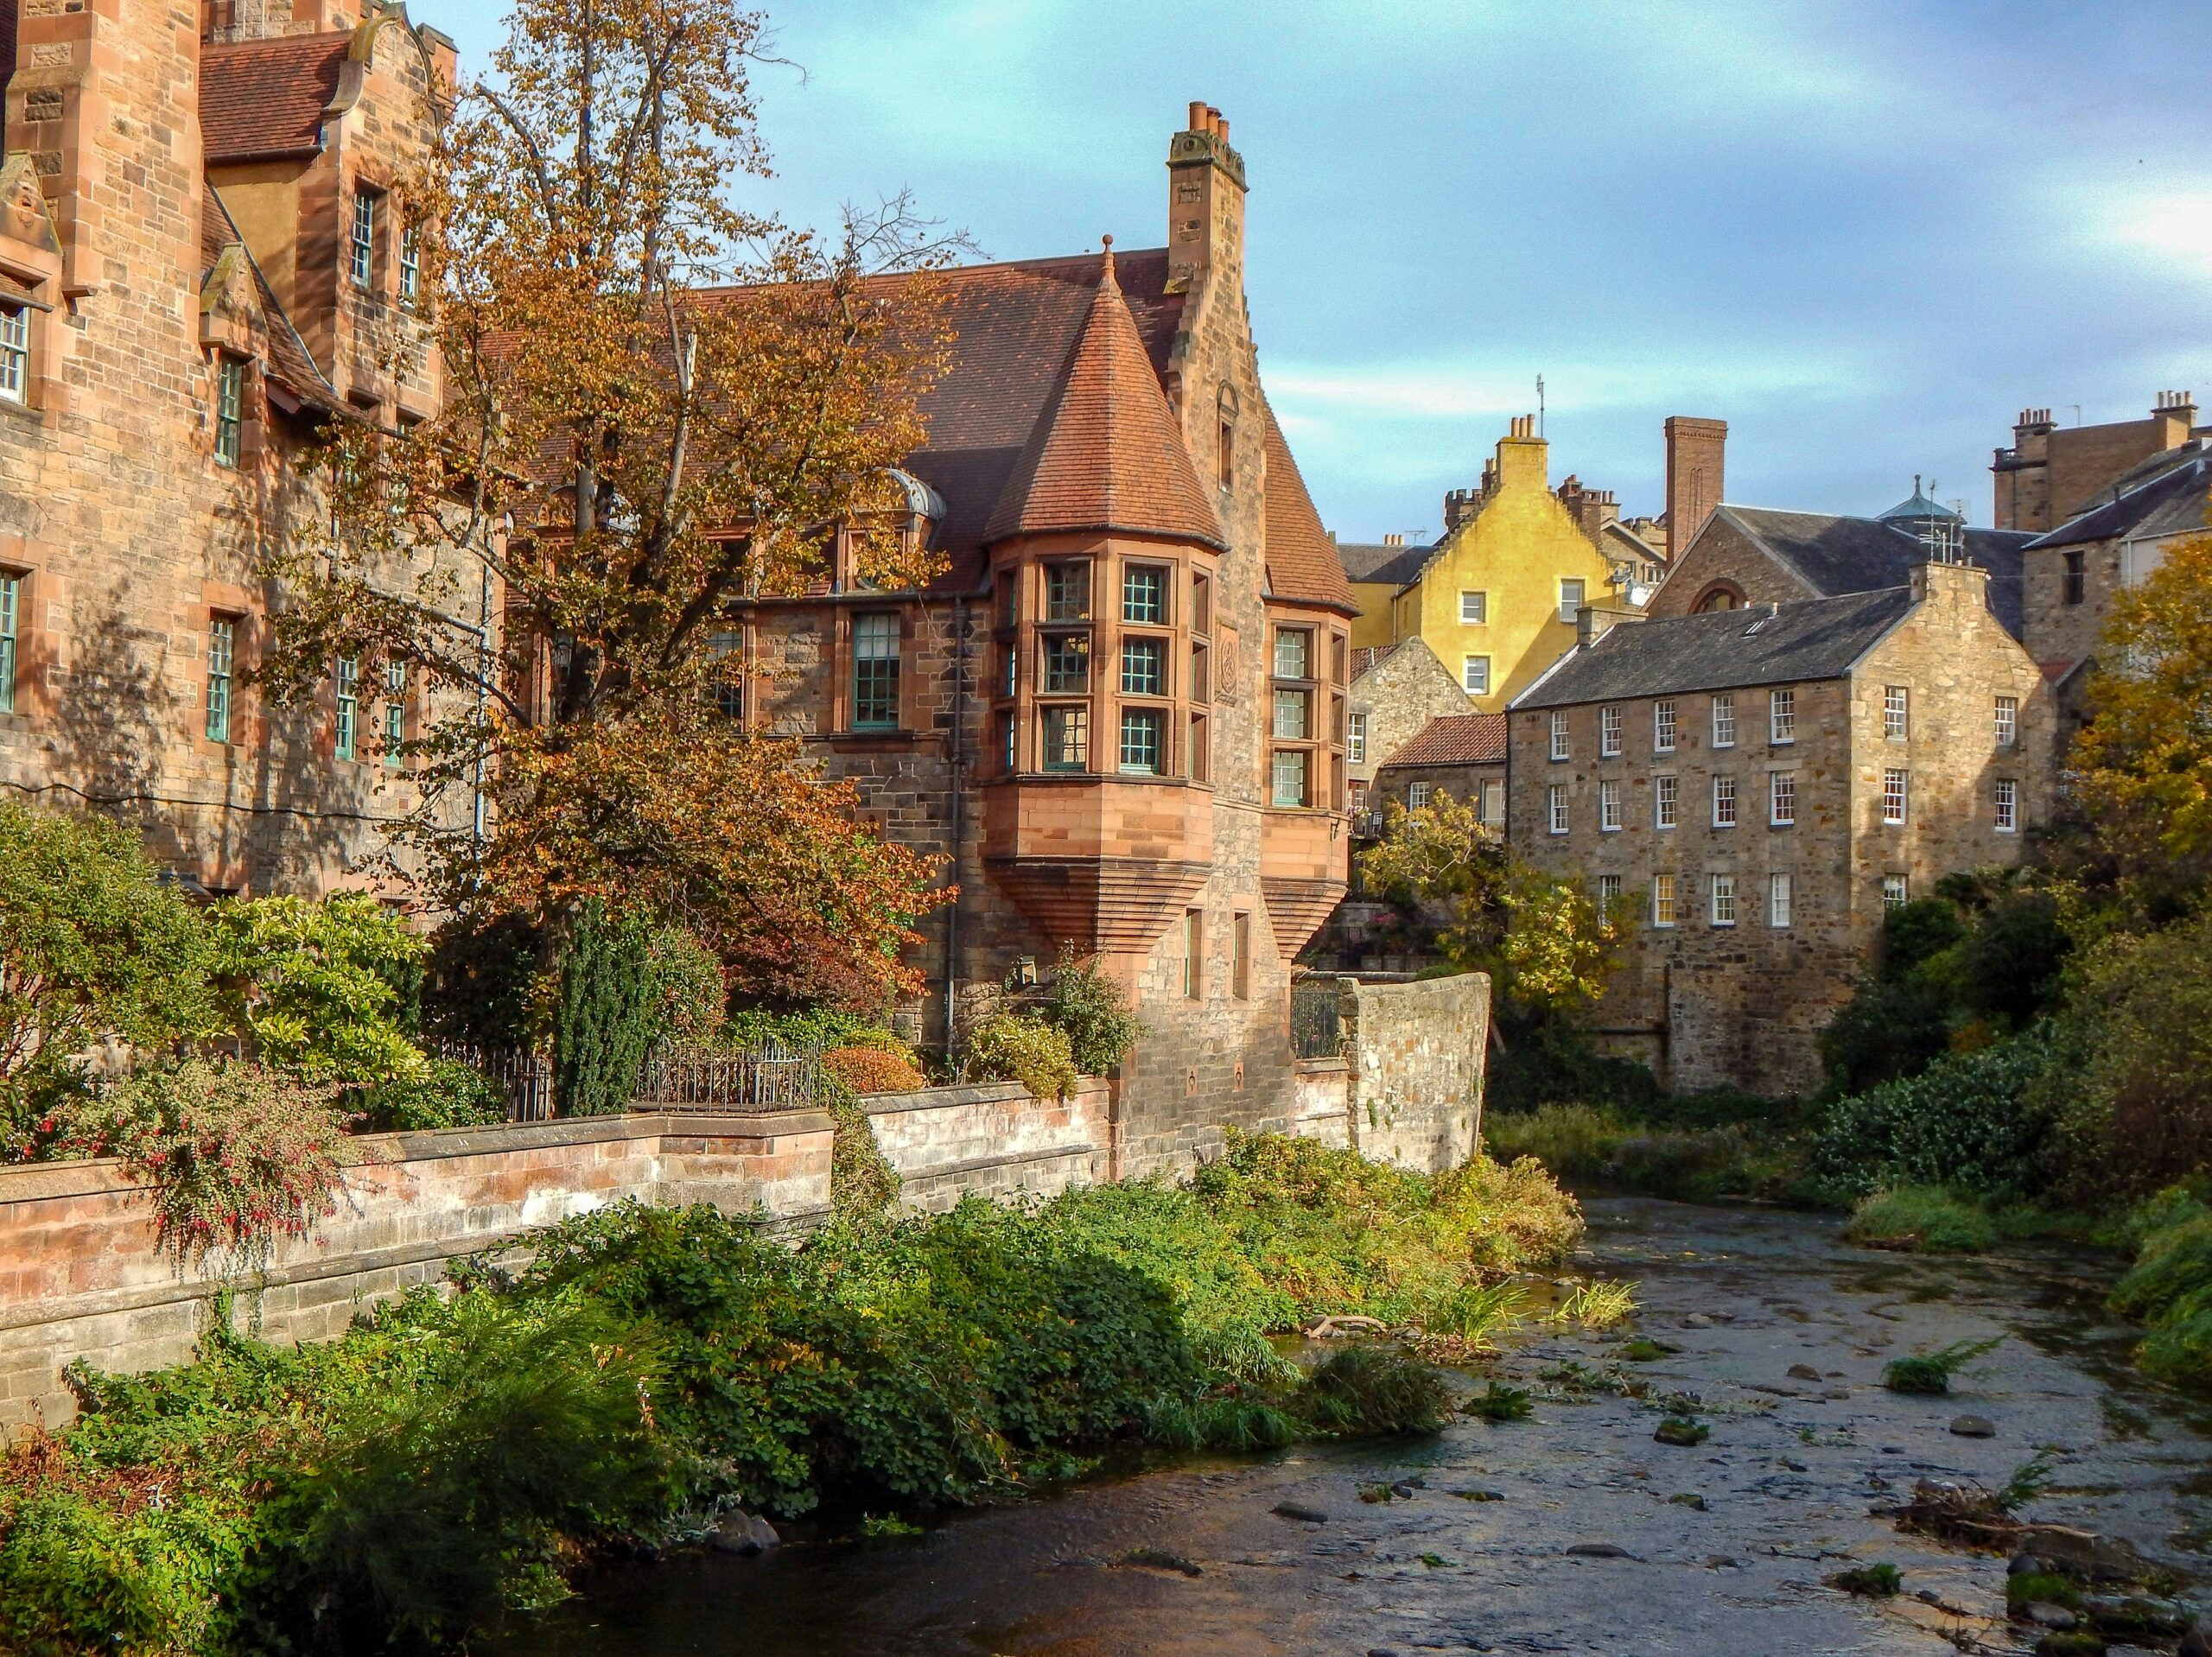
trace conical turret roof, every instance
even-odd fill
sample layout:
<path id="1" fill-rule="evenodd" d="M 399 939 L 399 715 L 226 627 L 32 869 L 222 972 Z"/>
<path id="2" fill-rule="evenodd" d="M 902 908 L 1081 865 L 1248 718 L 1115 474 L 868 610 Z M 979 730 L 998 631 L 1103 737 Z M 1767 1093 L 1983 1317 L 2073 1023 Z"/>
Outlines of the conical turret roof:
<path id="1" fill-rule="evenodd" d="M 982 540 L 988 544 L 1017 536 L 1071 531 L 1123 531 L 1225 547 L 1225 538 L 1115 275 L 1110 240 L 1103 257 L 1101 278 L 1081 333 L 1053 392 L 992 511 Z"/>

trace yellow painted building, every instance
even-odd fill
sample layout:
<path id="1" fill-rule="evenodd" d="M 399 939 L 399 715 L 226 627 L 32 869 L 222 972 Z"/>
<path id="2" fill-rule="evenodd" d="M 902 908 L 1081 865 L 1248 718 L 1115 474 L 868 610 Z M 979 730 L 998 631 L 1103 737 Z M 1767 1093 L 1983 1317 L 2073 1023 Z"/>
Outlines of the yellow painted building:
<path id="1" fill-rule="evenodd" d="M 1339 549 L 1361 616 L 1353 624 L 1352 645 L 1382 647 L 1419 636 L 1460 680 L 1476 712 L 1503 712 L 1510 698 L 1576 643 L 1578 615 L 1584 605 L 1629 608 L 1641 594 L 1633 566 L 1605 554 L 1549 487 L 1547 441 L 1535 435 L 1533 417 L 1523 416 L 1499 442 L 1478 497 L 1433 547 L 1368 546 Z"/>

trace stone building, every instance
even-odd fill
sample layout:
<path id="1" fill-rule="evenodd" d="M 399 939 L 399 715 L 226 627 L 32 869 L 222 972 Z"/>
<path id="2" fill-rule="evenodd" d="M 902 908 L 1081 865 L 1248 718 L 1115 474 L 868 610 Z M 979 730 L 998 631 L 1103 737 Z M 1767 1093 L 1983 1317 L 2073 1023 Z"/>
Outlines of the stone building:
<path id="1" fill-rule="evenodd" d="M 1993 521 L 1998 528 L 2041 533 L 2052 531 L 2107 498 L 2113 483 L 2153 457 L 2177 449 L 2202 432 L 2195 426 L 2195 401 L 2188 391 L 2159 392 L 2149 416 L 2142 420 L 2061 428 L 2047 408 L 2024 410 L 2015 423 L 2013 445 L 1994 450 Z"/>
<path id="2" fill-rule="evenodd" d="M 1355 832 L 1363 832 L 1370 795 L 1381 765 L 1436 718 L 1465 714 L 1467 700 L 1456 678 L 1423 640 L 1415 638 L 1398 645 L 1354 649 L 1348 715 L 1347 754 L 1351 807 L 1355 816 Z"/>
<path id="3" fill-rule="evenodd" d="M 1920 562 L 1898 585 L 1624 623 L 1595 634 L 1517 697 L 1510 712 L 1509 838 L 1540 869 L 1585 880 L 1599 898 L 1630 899 L 1643 919 L 1597 1013 L 1608 1044 L 1650 1063 L 1666 1083 L 1684 1089 L 1728 1082 L 1773 1096 L 1807 1089 L 1819 1078 L 1815 1038 L 1843 1000 L 1888 907 L 1928 892 L 1943 873 L 2017 862 L 2049 799 L 2050 698 L 2036 663 L 1991 610 L 1985 571 L 1965 562 Z"/>
<path id="4" fill-rule="evenodd" d="M 1414 737 L 1391 753 L 1378 770 L 1374 797 L 1377 809 L 1392 802 L 1412 810 L 1431 804 L 1440 793 L 1475 807 L 1484 824 L 1503 834 L 1507 818 L 1508 714 L 1459 714 L 1434 719 Z"/>
<path id="5" fill-rule="evenodd" d="M 227 0 L 198 8 L 135 0 L 0 0 L 0 76 L 6 83 L 0 214 L 0 784 L 54 805 L 89 805 L 136 822 L 179 876 L 221 892 L 372 882 L 386 847 L 378 825 L 415 803 L 387 739 L 407 734 L 423 712 L 406 682 L 368 684 L 340 662 L 313 707 L 264 707 L 247 685 L 274 597 L 260 571 L 265 551 L 320 523 L 323 509 L 297 462 L 331 421 L 416 418 L 436 406 L 439 368 L 421 320 L 401 182 L 425 153 L 454 67 L 450 42 L 373 0 Z"/>
<path id="6" fill-rule="evenodd" d="M 851 779 L 883 834 L 945 858 L 958 898 L 931 917 L 918 961 L 937 993 L 917 1013 L 929 1036 L 943 1038 L 1072 947 L 1128 987 L 1147 1029 L 1116 1084 L 1105 1161 L 1115 1177 L 1188 1162 L 1232 1123 L 1281 1126 L 1289 1120 L 1296 1069 L 1287 1028 L 1291 962 L 1346 889 L 1351 594 L 1267 401 L 1248 325 L 1243 279 L 1246 168 L 1217 111 L 1196 104 L 1168 149 L 1166 247 L 969 267 L 944 278 L 952 340 L 949 371 L 925 398 L 929 443 L 906 462 L 918 527 L 950 567 L 925 592 L 874 591 L 840 569 L 828 593 L 744 605 L 730 624 L 746 666 L 747 707 L 772 729 L 805 739 L 832 776 Z"/>

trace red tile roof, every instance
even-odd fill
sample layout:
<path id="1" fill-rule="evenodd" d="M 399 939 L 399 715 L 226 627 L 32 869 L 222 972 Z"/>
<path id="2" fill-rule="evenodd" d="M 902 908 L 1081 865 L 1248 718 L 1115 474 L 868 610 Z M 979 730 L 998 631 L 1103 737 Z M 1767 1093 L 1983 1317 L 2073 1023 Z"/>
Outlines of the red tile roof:
<path id="1" fill-rule="evenodd" d="M 1351 650 L 1350 663 L 1351 678 L 1355 681 L 1380 663 L 1400 646 L 1395 644 L 1380 646 L 1357 647 Z"/>
<path id="2" fill-rule="evenodd" d="M 1438 717 L 1383 762 L 1383 768 L 1460 765 L 1503 764 L 1506 759 L 1508 715 L 1475 714 Z"/>
<path id="3" fill-rule="evenodd" d="M 1328 536 L 1270 408 L 1262 400 L 1267 480 L 1264 500 L 1268 588 L 1273 596 L 1338 607 L 1349 614 L 1357 611 L 1334 543 Z"/>
<path id="4" fill-rule="evenodd" d="M 202 49 L 200 111 L 206 159 L 216 163 L 314 153 L 321 147 L 323 114 L 337 93 L 352 35 L 343 31 L 205 46 Z"/>
<path id="5" fill-rule="evenodd" d="M 1117 282 L 1110 249 L 1098 262 L 1102 274 L 1073 352 L 1065 358 L 1051 399 L 1034 425 L 983 529 L 982 544 L 1020 535 L 1074 530 L 1123 530 L 1220 546 L 1226 543 L 1152 359 Z M 941 438 L 933 422 L 932 447 Z"/>

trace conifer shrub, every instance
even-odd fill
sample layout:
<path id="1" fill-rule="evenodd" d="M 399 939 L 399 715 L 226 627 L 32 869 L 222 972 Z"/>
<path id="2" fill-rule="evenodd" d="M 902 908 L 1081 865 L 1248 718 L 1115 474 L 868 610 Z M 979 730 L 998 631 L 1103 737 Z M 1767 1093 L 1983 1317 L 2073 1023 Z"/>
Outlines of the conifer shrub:
<path id="1" fill-rule="evenodd" d="M 649 932 L 639 921 L 611 915 L 596 900 L 582 906 L 575 918 L 563 954 L 553 1027 L 555 1091 L 563 1114 L 580 1116 L 620 1114 L 629 1107 L 644 1062 L 658 1033 L 660 987 L 653 970 Z"/>

